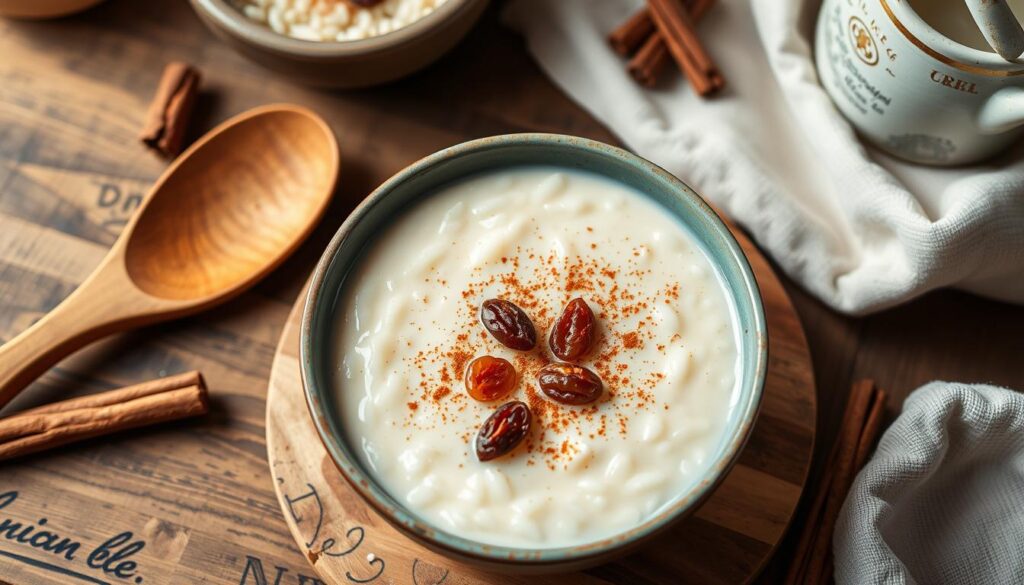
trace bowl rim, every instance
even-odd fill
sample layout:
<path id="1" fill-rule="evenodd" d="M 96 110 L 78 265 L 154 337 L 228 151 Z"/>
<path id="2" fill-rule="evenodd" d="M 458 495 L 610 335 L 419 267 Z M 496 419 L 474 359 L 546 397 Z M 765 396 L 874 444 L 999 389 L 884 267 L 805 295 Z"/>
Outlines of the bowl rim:
<path id="1" fill-rule="evenodd" d="M 484 0 L 447 0 L 429 14 L 407 25 L 385 34 L 351 41 L 315 41 L 299 39 L 278 33 L 266 26 L 250 19 L 226 0 L 191 0 L 192 5 L 217 22 L 233 35 L 263 48 L 294 56 L 299 56 L 312 59 L 362 55 L 395 49 L 434 31 L 436 26 L 453 19 L 462 12 L 470 9 L 477 3 Z"/>
<path id="2" fill-rule="evenodd" d="M 367 504 L 406 535 L 450 556 L 486 563 L 541 568 L 547 565 L 583 563 L 625 550 L 661 532 L 698 509 L 728 474 L 749 438 L 761 405 L 768 364 L 768 331 L 761 294 L 751 267 L 738 242 L 719 215 L 688 185 L 661 167 L 628 151 L 597 141 L 568 135 L 541 133 L 521 133 L 494 136 L 467 141 L 438 151 L 407 166 L 385 181 L 366 197 L 343 222 L 323 253 L 311 278 L 304 305 L 300 330 L 299 358 L 301 379 L 308 409 L 319 438 L 340 473 Z M 617 159 L 638 173 L 646 173 L 661 181 L 700 211 L 725 247 L 725 256 L 736 263 L 743 287 L 732 295 L 735 303 L 748 302 L 751 309 L 751 327 L 756 344 L 751 392 L 746 400 L 737 404 L 740 418 L 736 429 L 728 439 L 721 456 L 709 469 L 704 478 L 656 514 L 630 529 L 597 541 L 559 548 L 523 548 L 489 544 L 462 537 L 433 526 L 390 494 L 336 445 L 321 398 L 325 393 L 314 388 L 312 331 L 314 314 L 321 303 L 332 302 L 334 295 L 321 293 L 330 266 L 353 229 L 381 199 L 400 185 L 439 164 L 455 158 L 495 149 L 526 146 L 559 147 L 571 150 L 582 149 L 598 156 Z"/>

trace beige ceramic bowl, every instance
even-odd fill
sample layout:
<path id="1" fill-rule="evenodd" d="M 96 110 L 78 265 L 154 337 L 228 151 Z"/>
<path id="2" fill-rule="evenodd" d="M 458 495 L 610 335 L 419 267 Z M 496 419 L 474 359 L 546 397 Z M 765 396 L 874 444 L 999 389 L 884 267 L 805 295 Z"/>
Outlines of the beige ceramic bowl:
<path id="1" fill-rule="evenodd" d="M 247 18 L 227 0 L 190 0 L 195 10 L 210 29 L 240 52 L 262 65 L 307 85 L 342 88 L 364 87 L 394 80 L 422 68 L 431 63 L 457 44 L 476 22 L 487 6 L 488 0 L 448 0 L 434 11 L 416 22 L 387 34 L 367 39 L 341 42 L 322 42 L 299 40 L 279 34 Z"/>
<path id="2" fill-rule="evenodd" d="M 37 19 L 54 18 L 69 15 L 84 10 L 102 2 L 102 0 L 0 0 L 0 16 L 16 18 Z"/>

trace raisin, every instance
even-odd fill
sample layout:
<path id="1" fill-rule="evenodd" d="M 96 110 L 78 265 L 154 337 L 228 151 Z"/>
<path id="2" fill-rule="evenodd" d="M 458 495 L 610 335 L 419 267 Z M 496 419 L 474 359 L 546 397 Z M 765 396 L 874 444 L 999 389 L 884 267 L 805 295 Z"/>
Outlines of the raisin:
<path id="1" fill-rule="evenodd" d="M 484 326 L 497 341 L 510 348 L 521 351 L 531 350 L 536 344 L 536 333 L 533 323 L 523 310 L 510 301 L 499 299 L 491 299 L 483 302 L 481 306 L 480 317 Z"/>
<path id="2" fill-rule="evenodd" d="M 565 404 L 579 405 L 593 402 L 602 394 L 603 385 L 598 375 L 586 368 L 577 365 L 565 363 L 551 363 L 541 369 L 537 377 L 538 383 L 542 391 L 553 400 Z"/>
<path id="3" fill-rule="evenodd" d="M 514 366 L 506 360 L 490 356 L 483 356 L 473 360 L 468 366 L 465 377 L 465 385 L 470 396 L 477 400 L 484 401 L 490 401 L 505 397 L 515 388 L 517 376 Z"/>
<path id="4" fill-rule="evenodd" d="M 522 402 L 514 401 L 503 404 L 499 407 L 486 419 L 477 435 L 475 448 L 477 457 L 481 462 L 491 460 L 501 456 L 511 451 L 525 439 L 531 429 L 532 415 L 527 405 Z"/>
<path id="5" fill-rule="evenodd" d="M 595 317 L 587 303 L 581 298 L 574 298 L 565 308 L 560 316 L 555 322 L 552 328 L 549 340 L 550 347 L 555 356 L 564 361 L 576 361 L 588 353 L 593 344 L 595 336 Z"/>

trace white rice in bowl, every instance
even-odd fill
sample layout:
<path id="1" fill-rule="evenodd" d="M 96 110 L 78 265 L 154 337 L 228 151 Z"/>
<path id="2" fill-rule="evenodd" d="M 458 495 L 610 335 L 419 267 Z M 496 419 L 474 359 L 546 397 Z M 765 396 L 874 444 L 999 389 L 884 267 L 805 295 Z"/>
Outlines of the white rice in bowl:
<path id="1" fill-rule="evenodd" d="M 346 41 L 363 39 L 383 35 L 412 24 L 432 12 L 448 0 L 384 0 L 371 7 L 360 7 L 358 3 L 350 0 L 236 0 L 235 4 L 247 18 L 265 25 L 277 33 L 298 39 L 312 41 Z"/>

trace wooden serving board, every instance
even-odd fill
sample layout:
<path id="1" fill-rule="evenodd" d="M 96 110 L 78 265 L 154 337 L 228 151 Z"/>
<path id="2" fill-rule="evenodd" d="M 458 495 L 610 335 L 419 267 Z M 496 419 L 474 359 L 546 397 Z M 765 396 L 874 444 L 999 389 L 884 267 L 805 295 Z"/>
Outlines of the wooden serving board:
<path id="1" fill-rule="evenodd" d="M 402 535 L 362 501 L 341 476 L 320 441 L 308 413 L 300 379 L 298 355 L 299 329 L 304 295 L 300 295 L 285 326 L 273 363 L 267 398 L 267 448 L 275 489 L 291 534 L 320 577 L 328 583 L 462 584 L 573 583 L 671 583 L 732 584 L 749 582 L 760 572 L 781 540 L 799 502 L 811 460 L 814 442 L 816 409 L 813 372 L 805 336 L 791 302 L 763 256 L 741 233 L 737 235 L 755 271 L 764 299 L 770 338 L 769 370 L 760 414 L 750 439 L 739 460 L 720 487 L 700 509 L 651 544 L 621 560 L 576 574 L 547 577 L 495 575 L 455 562 L 426 549 Z"/>

